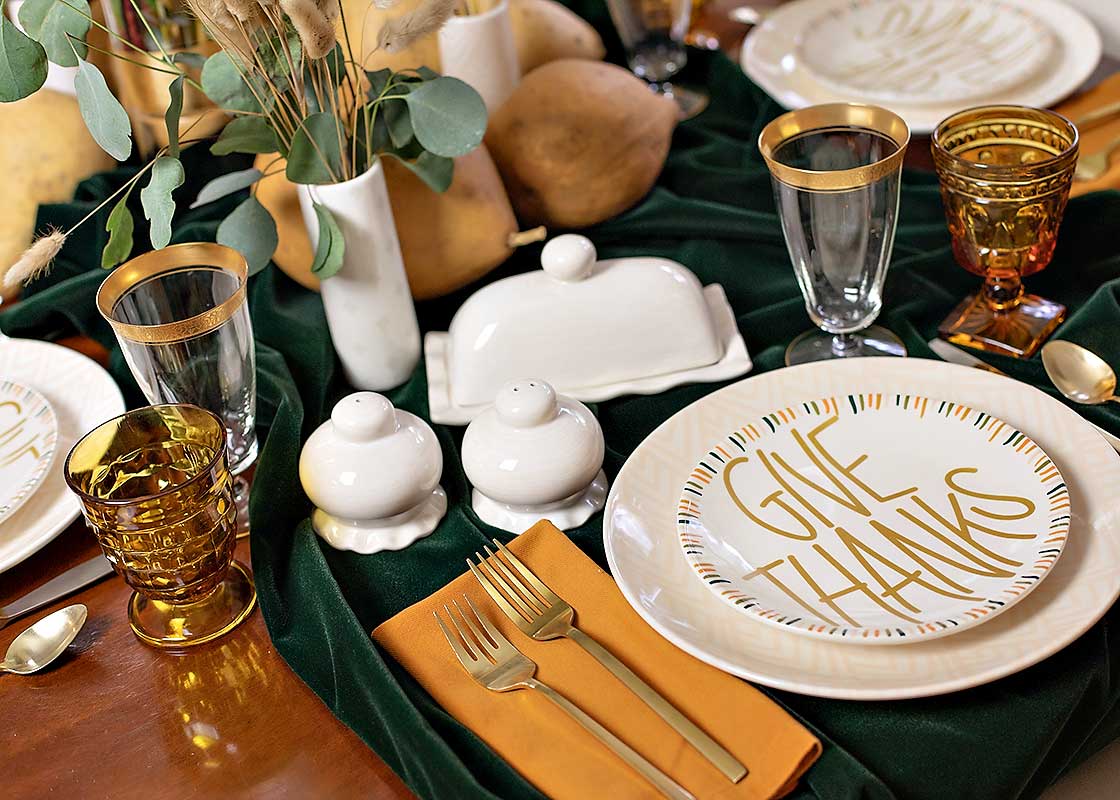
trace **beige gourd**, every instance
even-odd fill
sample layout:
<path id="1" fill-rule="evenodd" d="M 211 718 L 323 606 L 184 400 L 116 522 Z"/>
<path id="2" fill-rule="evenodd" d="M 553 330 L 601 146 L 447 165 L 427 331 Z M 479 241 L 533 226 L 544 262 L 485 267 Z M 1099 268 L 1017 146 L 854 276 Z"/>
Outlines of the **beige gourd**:
<path id="1" fill-rule="evenodd" d="M 663 167 L 679 112 L 674 100 L 651 92 L 646 83 L 621 67 L 601 62 L 565 59 L 543 65 L 525 76 L 505 104 L 490 118 L 485 141 L 493 157 L 520 221 L 526 225 L 545 225 L 551 228 L 578 228 L 593 225 L 629 209 L 650 191 Z"/>
<path id="2" fill-rule="evenodd" d="M 87 176 L 113 167 L 115 163 L 91 138 L 81 117 L 75 98 L 70 95 L 44 89 L 20 101 L 0 105 L 0 174 L 4 179 L 4 212 L 0 217 L 0 275 L 16 260 L 32 241 L 38 206 L 43 203 L 62 203 L 70 200 L 78 183 Z"/>

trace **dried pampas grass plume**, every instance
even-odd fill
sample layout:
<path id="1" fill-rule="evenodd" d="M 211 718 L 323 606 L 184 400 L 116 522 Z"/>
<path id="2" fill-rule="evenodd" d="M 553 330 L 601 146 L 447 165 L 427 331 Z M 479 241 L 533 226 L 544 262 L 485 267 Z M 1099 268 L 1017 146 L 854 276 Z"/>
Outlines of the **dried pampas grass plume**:
<path id="1" fill-rule="evenodd" d="M 419 39 L 440 29 L 453 14 L 457 0 L 425 0 L 415 10 L 396 18 L 387 20 L 378 33 L 376 48 L 391 54 L 398 53 L 406 49 Z"/>
<path id="2" fill-rule="evenodd" d="M 63 246 L 66 240 L 66 235 L 55 229 L 36 240 L 4 274 L 3 283 L 4 288 L 11 289 L 29 282 L 47 271 L 51 263 Z"/>
<path id="3" fill-rule="evenodd" d="M 288 17 L 297 31 L 304 51 L 307 57 L 313 60 L 323 58 L 333 49 L 336 39 L 335 28 L 322 9 L 316 4 L 315 0 L 280 0 L 280 7 Z"/>

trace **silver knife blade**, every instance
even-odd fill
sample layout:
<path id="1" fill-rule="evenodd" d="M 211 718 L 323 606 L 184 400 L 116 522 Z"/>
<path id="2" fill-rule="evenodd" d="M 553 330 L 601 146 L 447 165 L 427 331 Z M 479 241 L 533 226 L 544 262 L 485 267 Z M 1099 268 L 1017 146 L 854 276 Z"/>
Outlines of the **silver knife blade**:
<path id="1" fill-rule="evenodd" d="M 104 556 L 100 554 L 66 571 L 4 607 L 0 607 L 0 628 L 19 618 L 72 593 L 112 573 L 114 567 Z"/>
<path id="2" fill-rule="evenodd" d="M 1005 373 L 968 353 L 939 338 L 934 338 L 927 343 L 930 349 L 944 360 L 958 365 L 977 368 L 1013 379 Z M 1120 438 L 1113 435 L 1094 423 L 1089 422 L 1099 433 L 1116 451 L 1120 454 Z"/>

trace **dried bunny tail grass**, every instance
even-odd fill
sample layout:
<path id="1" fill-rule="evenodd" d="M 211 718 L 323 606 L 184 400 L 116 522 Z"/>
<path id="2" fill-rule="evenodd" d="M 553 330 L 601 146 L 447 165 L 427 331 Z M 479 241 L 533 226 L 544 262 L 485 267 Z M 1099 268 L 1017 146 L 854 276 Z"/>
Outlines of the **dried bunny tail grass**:
<path id="1" fill-rule="evenodd" d="M 316 0 L 318 8 L 330 22 L 334 22 L 341 14 L 339 0 Z"/>
<path id="2" fill-rule="evenodd" d="M 389 53 L 398 53 L 406 49 L 419 39 L 440 29 L 453 14 L 457 0 L 426 0 L 413 11 L 393 19 L 386 20 L 379 32 L 375 49 L 382 49 Z"/>
<path id="3" fill-rule="evenodd" d="M 22 255 L 17 261 L 8 268 L 4 275 L 3 282 L 4 288 L 10 289 L 29 282 L 47 271 L 51 263 L 63 246 L 66 240 L 66 235 L 57 229 L 53 229 L 35 241 Z"/>
<path id="4" fill-rule="evenodd" d="M 397 4 L 398 0 L 374 0 L 373 5 L 377 8 L 383 10 L 389 9 L 395 7 Z"/>
<path id="5" fill-rule="evenodd" d="M 313 60 L 323 58 L 333 49 L 336 39 L 336 35 L 334 27 L 314 0 L 280 0 L 280 6 L 295 28 L 307 57 Z"/>
<path id="6" fill-rule="evenodd" d="M 245 63 L 252 62 L 255 47 L 249 37 L 251 26 L 247 26 L 234 16 L 222 0 L 186 0 L 187 7 L 204 25 L 207 31 L 220 47 L 231 55 L 236 55 Z"/>
<path id="7" fill-rule="evenodd" d="M 260 22 L 262 13 L 261 6 L 256 0 L 224 0 L 224 5 L 229 14 L 244 24 L 249 25 L 253 25 Z"/>

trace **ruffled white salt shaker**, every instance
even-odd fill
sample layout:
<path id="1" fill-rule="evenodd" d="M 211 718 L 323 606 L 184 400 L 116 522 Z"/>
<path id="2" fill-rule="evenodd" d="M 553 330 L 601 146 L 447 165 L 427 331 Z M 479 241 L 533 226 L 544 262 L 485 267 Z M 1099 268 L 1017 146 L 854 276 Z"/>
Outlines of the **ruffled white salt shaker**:
<path id="1" fill-rule="evenodd" d="M 433 532 L 447 508 L 446 494 L 439 484 L 443 465 L 442 452 L 432 428 L 417 416 L 395 408 L 386 397 L 372 392 L 358 392 L 341 399 L 334 407 L 330 418 L 309 437 L 301 452 L 299 471 L 303 488 L 316 507 L 311 517 L 315 532 L 333 547 L 366 554 L 387 550 L 398 550 Z"/>
<path id="2" fill-rule="evenodd" d="M 493 406 L 480 414 L 466 429 L 462 446 L 463 467 L 473 486 L 472 507 L 486 524 L 519 534 L 541 519 L 547 519 L 562 530 L 579 526 L 604 505 L 609 483 L 602 469 L 605 449 L 603 433 L 597 419 L 585 405 L 568 397 L 558 395 L 550 384 L 537 378 L 509 382 L 498 392 Z"/>

